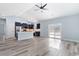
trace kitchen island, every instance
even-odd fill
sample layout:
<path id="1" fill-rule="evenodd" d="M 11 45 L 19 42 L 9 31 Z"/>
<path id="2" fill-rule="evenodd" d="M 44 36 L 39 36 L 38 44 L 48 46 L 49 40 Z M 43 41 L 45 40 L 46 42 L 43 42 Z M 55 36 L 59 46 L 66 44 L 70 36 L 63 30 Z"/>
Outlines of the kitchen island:
<path id="1" fill-rule="evenodd" d="M 33 38 L 33 32 L 17 32 L 17 40 L 24 40 Z"/>

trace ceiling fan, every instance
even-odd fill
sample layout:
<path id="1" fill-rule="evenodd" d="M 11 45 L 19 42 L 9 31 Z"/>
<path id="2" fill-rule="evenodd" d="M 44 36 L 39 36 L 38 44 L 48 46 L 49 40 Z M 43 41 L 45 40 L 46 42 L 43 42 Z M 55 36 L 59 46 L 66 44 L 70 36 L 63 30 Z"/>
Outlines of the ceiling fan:
<path id="1" fill-rule="evenodd" d="M 40 9 L 42 10 L 40 11 L 44 10 L 47 10 L 47 8 L 45 8 L 47 5 L 47 3 L 43 5 L 43 4 L 42 2 L 40 7 L 40 5 L 34 5 L 37 7 Z"/>

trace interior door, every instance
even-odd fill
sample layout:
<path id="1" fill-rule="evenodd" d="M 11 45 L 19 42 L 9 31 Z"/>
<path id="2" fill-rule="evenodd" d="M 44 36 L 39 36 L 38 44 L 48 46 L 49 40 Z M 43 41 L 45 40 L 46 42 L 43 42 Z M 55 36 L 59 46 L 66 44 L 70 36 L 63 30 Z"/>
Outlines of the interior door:
<path id="1" fill-rule="evenodd" d="M 4 24 L 0 24 L 0 41 L 3 37 L 4 33 Z"/>

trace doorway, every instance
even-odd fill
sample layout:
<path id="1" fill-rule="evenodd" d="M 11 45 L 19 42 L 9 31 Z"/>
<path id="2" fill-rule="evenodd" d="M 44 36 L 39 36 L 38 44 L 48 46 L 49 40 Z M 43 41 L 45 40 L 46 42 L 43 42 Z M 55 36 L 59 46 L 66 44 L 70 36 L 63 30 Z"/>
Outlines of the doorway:
<path id="1" fill-rule="evenodd" d="M 6 30 L 5 26 L 6 27 L 5 23 L 6 25 L 5 21 L 7 20 L 3 19 L 0 19 L 0 41 L 4 40 L 5 36 L 5 32 L 6 31 L 5 28 Z"/>

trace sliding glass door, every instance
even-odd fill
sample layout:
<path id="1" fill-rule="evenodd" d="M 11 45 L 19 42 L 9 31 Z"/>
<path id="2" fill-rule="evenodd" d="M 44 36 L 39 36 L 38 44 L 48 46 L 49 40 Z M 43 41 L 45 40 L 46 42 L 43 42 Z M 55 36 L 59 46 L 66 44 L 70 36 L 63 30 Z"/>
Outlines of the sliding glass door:
<path id="1" fill-rule="evenodd" d="M 55 48 L 59 48 L 61 42 L 62 36 L 62 24 L 51 24 L 48 26 L 49 38 L 49 46 Z"/>
<path id="2" fill-rule="evenodd" d="M 62 27 L 61 24 L 50 24 L 49 27 L 49 31 L 48 29 L 49 33 L 49 37 L 55 39 L 62 39 L 61 36 L 62 31 Z"/>

